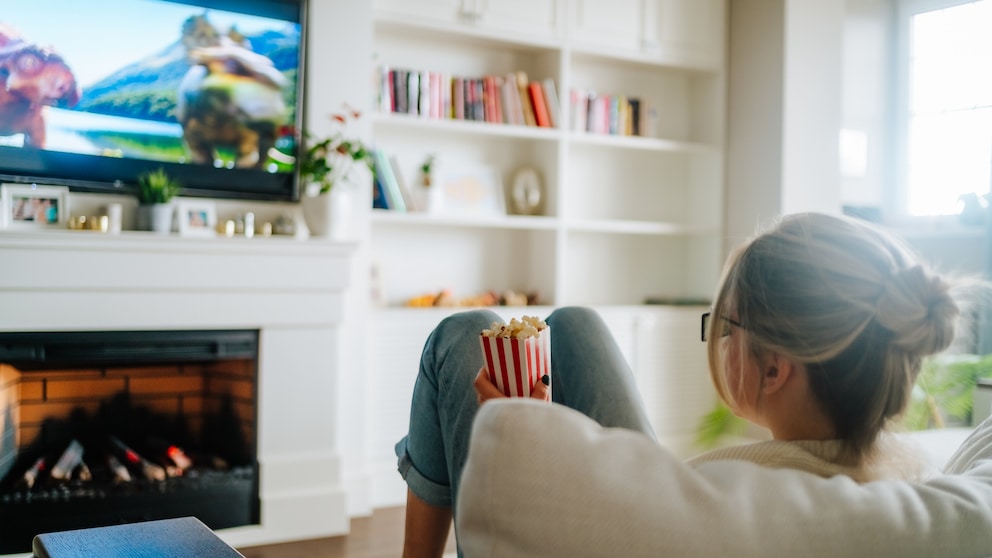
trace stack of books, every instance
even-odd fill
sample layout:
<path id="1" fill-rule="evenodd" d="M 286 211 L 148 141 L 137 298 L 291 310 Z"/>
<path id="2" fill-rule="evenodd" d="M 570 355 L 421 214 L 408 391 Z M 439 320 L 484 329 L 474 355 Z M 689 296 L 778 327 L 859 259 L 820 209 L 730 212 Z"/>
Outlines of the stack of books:
<path id="1" fill-rule="evenodd" d="M 525 71 L 510 72 L 504 75 L 486 75 L 479 77 L 454 76 L 438 72 L 419 71 L 381 66 L 378 75 L 378 102 L 380 112 L 411 114 L 426 118 L 466 120 L 491 123 L 552 128 L 560 127 L 560 111 L 557 90 L 552 78 L 531 81 Z"/>

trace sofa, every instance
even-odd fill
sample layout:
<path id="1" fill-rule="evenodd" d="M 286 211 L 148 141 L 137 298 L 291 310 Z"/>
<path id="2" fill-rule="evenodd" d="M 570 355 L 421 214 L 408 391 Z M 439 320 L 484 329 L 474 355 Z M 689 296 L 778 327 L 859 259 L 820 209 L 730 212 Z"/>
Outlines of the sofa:
<path id="1" fill-rule="evenodd" d="M 846 477 L 823 478 L 796 470 L 774 470 L 740 461 L 709 462 L 691 468 L 647 436 L 621 429 L 603 428 L 589 418 L 567 408 L 520 398 L 487 402 L 478 412 L 456 507 L 458 544 L 466 557 L 546 558 L 551 556 L 632 558 L 644 556 L 825 557 L 849 556 L 946 558 L 992 556 L 992 418 L 973 429 L 947 463 L 942 475 L 921 483 L 882 480 L 859 485 Z"/>

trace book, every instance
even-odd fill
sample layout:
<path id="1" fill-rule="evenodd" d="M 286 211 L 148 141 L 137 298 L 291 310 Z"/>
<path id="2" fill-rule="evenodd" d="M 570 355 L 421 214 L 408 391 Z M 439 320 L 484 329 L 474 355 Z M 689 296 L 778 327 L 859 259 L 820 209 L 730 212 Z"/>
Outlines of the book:
<path id="1" fill-rule="evenodd" d="M 460 120 L 466 119 L 465 112 L 465 90 L 463 78 L 459 77 L 452 78 L 452 96 L 453 118 Z"/>
<path id="2" fill-rule="evenodd" d="M 382 177 L 377 164 L 376 167 L 376 172 L 374 173 L 373 184 L 372 207 L 375 209 L 390 210 L 387 199 L 387 195 L 385 191 L 385 187 L 382 182 Z"/>
<path id="3" fill-rule="evenodd" d="M 572 88 L 570 92 L 570 107 L 571 113 L 570 123 L 572 131 L 578 131 L 583 132 L 587 131 L 587 122 L 589 93 L 577 88 Z"/>
<path id="4" fill-rule="evenodd" d="M 413 193 L 405 180 L 395 155 L 390 155 L 388 159 L 406 210 L 409 211 L 417 211 L 416 204 Z"/>
<path id="5" fill-rule="evenodd" d="M 419 84 L 418 113 L 420 116 L 425 118 L 431 116 L 431 101 L 432 97 L 431 92 L 431 73 L 425 71 L 418 74 Z"/>
<path id="6" fill-rule="evenodd" d="M 550 78 L 546 78 L 542 83 L 551 128 L 559 128 L 561 125 L 561 115 L 558 96 L 554 80 Z"/>
<path id="7" fill-rule="evenodd" d="M 34 537 L 32 544 L 33 556 L 37 558 L 91 558 L 96 555 L 105 558 L 131 558 L 137 556 L 156 556 L 182 558 L 210 557 L 215 558 L 244 558 L 242 554 L 226 543 L 196 517 L 182 517 L 173 519 L 158 520 L 39 534 Z"/>
<path id="8" fill-rule="evenodd" d="M 636 136 L 641 136 L 641 112 L 640 110 L 641 102 L 639 98 L 629 98 L 628 102 L 630 110 L 631 128 L 631 135 Z"/>
<path id="9" fill-rule="evenodd" d="M 406 211 L 406 206 L 390 161 L 384 152 L 379 149 L 373 150 L 373 157 L 376 177 L 381 177 L 382 188 L 385 195 L 386 205 L 391 209 L 397 211 Z"/>
<path id="10" fill-rule="evenodd" d="M 417 114 L 419 107 L 419 96 L 420 90 L 419 81 L 419 74 L 415 71 L 407 71 L 407 94 L 406 113 L 411 114 Z"/>
<path id="11" fill-rule="evenodd" d="M 534 114 L 536 125 L 540 127 L 550 127 L 550 119 L 547 110 L 547 105 L 541 82 L 532 82 L 528 84 L 528 91 Z"/>
<path id="12" fill-rule="evenodd" d="M 504 76 L 501 86 L 504 122 L 508 124 L 519 125 L 524 125 L 524 120 L 515 75 L 511 73 Z"/>
<path id="13" fill-rule="evenodd" d="M 519 70 L 516 74 L 516 80 L 521 107 L 524 118 L 524 124 L 530 126 L 535 126 L 537 125 L 533 108 L 528 91 L 528 85 L 529 81 L 526 73 Z"/>

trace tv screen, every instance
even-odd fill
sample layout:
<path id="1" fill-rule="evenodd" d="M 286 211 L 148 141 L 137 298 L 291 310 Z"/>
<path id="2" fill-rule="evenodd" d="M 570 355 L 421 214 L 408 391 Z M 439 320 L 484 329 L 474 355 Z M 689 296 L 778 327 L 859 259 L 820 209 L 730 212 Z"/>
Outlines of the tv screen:
<path id="1" fill-rule="evenodd" d="M 184 183 L 183 195 L 271 200 L 297 200 L 296 158 L 302 126 L 305 0 L 89 0 L 79 3 L 62 0 L 3 0 L 0 28 L 0 181 L 68 185 L 72 191 L 132 192 L 140 173 L 161 168 Z"/>

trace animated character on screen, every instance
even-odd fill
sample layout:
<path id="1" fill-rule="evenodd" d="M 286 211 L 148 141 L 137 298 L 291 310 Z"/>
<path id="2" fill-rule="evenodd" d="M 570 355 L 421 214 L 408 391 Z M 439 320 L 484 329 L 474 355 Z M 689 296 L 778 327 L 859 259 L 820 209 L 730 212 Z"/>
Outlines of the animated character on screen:
<path id="1" fill-rule="evenodd" d="M 79 102 L 81 93 L 72 71 L 62 58 L 49 47 L 42 47 L 25 41 L 18 31 L 8 25 L 0 23 L 0 136 L 23 134 L 23 146 L 45 148 L 46 134 L 43 107 L 47 105 L 69 108 Z"/>
<path id="2" fill-rule="evenodd" d="M 287 81 L 270 59 L 251 50 L 242 36 L 233 27 L 227 35 L 221 35 L 204 15 L 188 17 L 183 26 L 181 38 L 192 66 L 179 85 L 176 111 L 193 163 L 212 164 L 219 159 L 218 150 L 227 149 L 235 152 L 235 166 L 241 168 L 263 167 L 269 150 L 273 148 L 280 127 L 284 124 L 287 112 L 283 91 Z"/>

